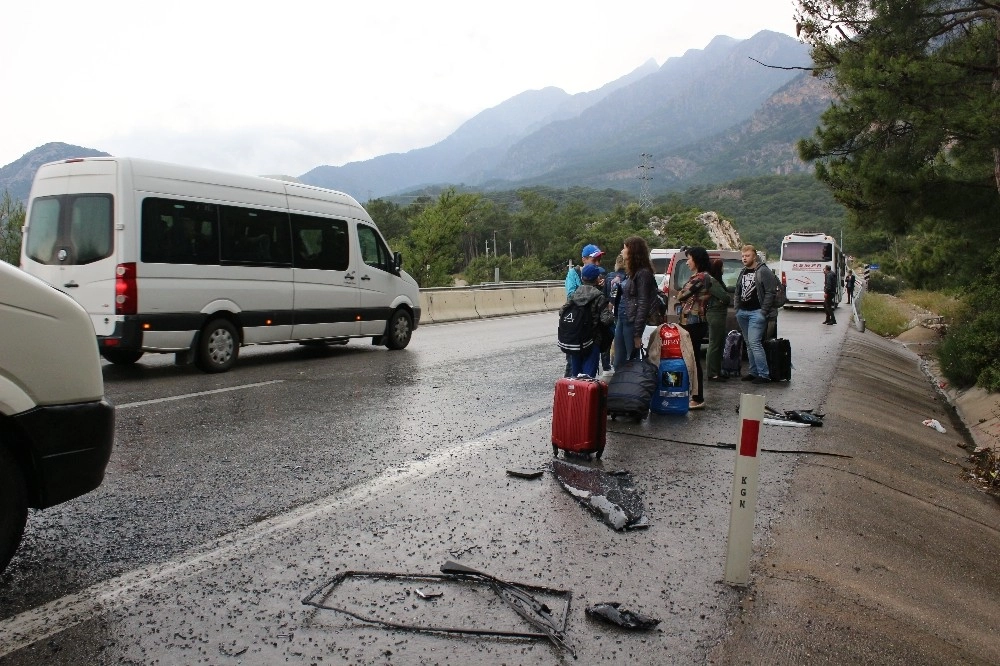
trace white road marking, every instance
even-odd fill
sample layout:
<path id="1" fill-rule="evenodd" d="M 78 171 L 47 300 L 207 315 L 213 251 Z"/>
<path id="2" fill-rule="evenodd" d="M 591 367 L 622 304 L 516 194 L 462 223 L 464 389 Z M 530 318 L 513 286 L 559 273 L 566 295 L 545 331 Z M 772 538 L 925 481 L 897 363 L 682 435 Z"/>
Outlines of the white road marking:
<path id="1" fill-rule="evenodd" d="M 263 386 L 284 382 L 284 380 L 269 380 L 269 381 L 205 391 L 160 398 L 116 405 L 116 409 L 124 409 L 141 406 L 197 397 L 214 394 Z"/>

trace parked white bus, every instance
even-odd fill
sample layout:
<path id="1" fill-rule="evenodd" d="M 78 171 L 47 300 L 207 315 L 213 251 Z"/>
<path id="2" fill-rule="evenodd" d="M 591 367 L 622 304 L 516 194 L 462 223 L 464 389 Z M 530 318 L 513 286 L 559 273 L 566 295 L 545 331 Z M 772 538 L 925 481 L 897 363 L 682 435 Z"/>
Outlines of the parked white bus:
<path id="1" fill-rule="evenodd" d="M 243 176 L 137 159 L 108 157 L 67 160 L 41 165 L 34 179 L 27 210 L 21 258 L 22 269 L 74 297 L 89 312 L 103 357 L 115 364 L 135 364 L 144 352 L 175 353 L 177 364 L 195 362 L 204 372 L 225 372 L 235 363 L 241 345 L 298 342 L 305 344 L 344 344 L 351 337 L 370 337 L 373 343 L 393 349 L 405 348 L 420 320 L 419 287 L 401 267 L 401 255 L 392 253 L 366 211 L 349 195 L 320 188 L 267 178 Z"/>
<path id="2" fill-rule="evenodd" d="M 779 265 L 779 278 L 785 286 L 787 301 L 786 305 L 797 305 L 822 306 L 824 302 L 824 267 L 829 265 L 837 278 L 837 293 L 834 300 L 834 306 L 839 304 L 843 296 L 843 280 L 846 266 L 844 254 L 833 237 L 821 232 L 813 233 L 797 232 L 785 236 L 782 241 Z"/>

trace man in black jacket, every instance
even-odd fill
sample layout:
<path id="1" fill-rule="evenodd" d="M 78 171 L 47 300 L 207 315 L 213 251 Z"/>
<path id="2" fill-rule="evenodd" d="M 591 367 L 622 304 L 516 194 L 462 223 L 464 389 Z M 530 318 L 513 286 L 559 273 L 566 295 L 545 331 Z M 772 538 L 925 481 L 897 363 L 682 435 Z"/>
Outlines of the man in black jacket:
<path id="1" fill-rule="evenodd" d="M 822 324 L 831 325 L 835 325 L 836 321 L 834 315 L 834 300 L 837 288 L 837 277 L 832 271 L 830 265 L 824 266 L 824 311 L 826 315 L 826 319 Z"/>

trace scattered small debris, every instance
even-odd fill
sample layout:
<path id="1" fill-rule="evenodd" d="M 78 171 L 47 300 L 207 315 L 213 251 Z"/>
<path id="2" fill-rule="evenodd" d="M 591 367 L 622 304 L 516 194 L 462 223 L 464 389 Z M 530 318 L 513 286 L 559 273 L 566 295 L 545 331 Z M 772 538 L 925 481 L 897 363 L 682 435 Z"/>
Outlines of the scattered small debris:
<path id="1" fill-rule="evenodd" d="M 660 620 L 635 612 L 620 608 L 620 602 L 605 602 L 596 604 L 586 608 L 585 612 L 587 616 L 599 619 L 631 630 L 647 630 L 655 628 L 660 622 Z"/>
<path id="2" fill-rule="evenodd" d="M 1000 452 L 992 448 L 983 448 L 975 451 L 969 458 L 974 467 L 966 473 L 968 478 L 983 490 L 996 497 L 1000 497 Z"/>
<path id="3" fill-rule="evenodd" d="M 513 477 L 525 479 L 536 479 L 541 477 L 545 473 L 541 470 L 511 469 L 506 470 L 506 474 Z"/>
<path id="4" fill-rule="evenodd" d="M 219 649 L 220 653 L 224 656 L 232 657 L 236 657 L 242 655 L 248 651 L 248 645 L 241 648 L 235 648 L 229 649 L 224 646 L 220 644 Z"/>
<path id="5" fill-rule="evenodd" d="M 932 428 L 936 430 L 940 433 L 945 433 L 946 429 L 942 426 L 938 420 L 934 419 L 927 419 L 922 422 L 925 426 Z"/>

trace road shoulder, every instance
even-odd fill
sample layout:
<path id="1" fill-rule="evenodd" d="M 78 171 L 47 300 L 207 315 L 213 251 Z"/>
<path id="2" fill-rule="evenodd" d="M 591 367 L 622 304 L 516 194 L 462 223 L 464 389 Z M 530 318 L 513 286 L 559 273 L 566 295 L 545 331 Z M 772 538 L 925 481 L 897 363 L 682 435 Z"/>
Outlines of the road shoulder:
<path id="1" fill-rule="evenodd" d="M 1000 507 L 994 499 L 960 478 L 968 453 L 966 440 L 951 424 L 952 411 L 921 370 L 919 357 L 898 343 L 850 329 L 847 334 L 826 401 L 824 436 L 812 441 L 837 444 L 837 451 L 853 459 L 803 460 L 794 473 L 786 517 L 773 529 L 771 546 L 755 567 L 753 583 L 744 592 L 729 635 L 708 654 L 708 664 L 800 663 L 1000 663 L 1000 616 L 996 611 L 1000 593 Z M 944 435 L 922 424 L 925 419 L 936 419 L 947 427 Z"/>

